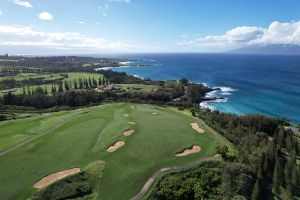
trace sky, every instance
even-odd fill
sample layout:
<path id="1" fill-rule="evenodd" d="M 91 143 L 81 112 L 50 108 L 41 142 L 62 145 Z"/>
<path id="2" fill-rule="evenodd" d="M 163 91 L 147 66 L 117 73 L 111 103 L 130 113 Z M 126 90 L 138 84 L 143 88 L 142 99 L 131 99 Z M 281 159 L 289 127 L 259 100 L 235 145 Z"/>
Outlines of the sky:
<path id="1" fill-rule="evenodd" d="M 253 45 L 284 44 L 293 45 L 300 45 L 300 0 L 294 0 L 158 0 L 0 0 L 0 53 L 21 54 L 85 53 L 138 52 L 221 52 Z"/>

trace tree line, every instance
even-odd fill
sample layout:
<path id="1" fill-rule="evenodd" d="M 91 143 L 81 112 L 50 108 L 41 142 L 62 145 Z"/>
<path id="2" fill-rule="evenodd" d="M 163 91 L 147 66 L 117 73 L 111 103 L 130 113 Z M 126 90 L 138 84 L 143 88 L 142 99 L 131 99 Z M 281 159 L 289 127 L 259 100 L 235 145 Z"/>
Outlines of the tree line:
<path id="1" fill-rule="evenodd" d="M 196 108 L 196 115 L 232 142 L 239 151 L 239 156 L 235 162 L 245 165 L 252 175 L 253 183 L 249 188 L 250 193 L 248 197 L 254 200 L 263 199 L 272 199 L 275 197 L 281 199 L 292 199 L 299 194 L 300 176 L 300 169 L 296 162 L 297 158 L 300 154 L 300 139 L 291 131 L 284 127 L 289 125 L 287 121 L 283 119 L 271 118 L 260 115 L 249 115 L 241 116 L 200 109 Z M 232 184 L 234 177 L 228 175 L 227 180 L 223 180 L 228 186 L 228 192 L 224 195 L 228 199 L 232 198 L 235 194 L 230 192 L 230 187 L 234 187 Z"/>

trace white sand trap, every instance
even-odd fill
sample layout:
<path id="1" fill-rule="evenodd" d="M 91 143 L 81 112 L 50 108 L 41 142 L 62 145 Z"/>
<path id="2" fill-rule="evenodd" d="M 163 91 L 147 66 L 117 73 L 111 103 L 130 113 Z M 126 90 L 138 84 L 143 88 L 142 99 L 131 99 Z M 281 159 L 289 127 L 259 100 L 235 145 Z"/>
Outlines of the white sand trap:
<path id="1" fill-rule="evenodd" d="M 153 111 L 152 115 L 158 115 L 158 113 L 154 112 Z"/>
<path id="2" fill-rule="evenodd" d="M 124 117 L 129 117 L 129 114 L 123 114 Z"/>
<path id="3" fill-rule="evenodd" d="M 132 135 L 132 133 L 133 135 L 135 131 L 133 130 L 128 130 L 124 132 L 123 131 L 123 135 L 127 137 Z"/>
<path id="4" fill-rule="evenodd" d="M 55 182 L 56 181 L 60 180 L 66 177 L 80 172 L 80 168 L 72 168 L 74 169 L 70 169 L 63 171 L 57 172 L 49 175 L 41 179 L 33 185 L 34 188 L 39 189 L 49 185 Z"/>
<path id="5" fill-rule="evenodd" d="M 181 157 L 186 156 L 190 154 L 197 153 L 201 151 L 201 147 L 196 145 L 192 145 L 194 146 L 190 149 L 188 149 L 184 150 L 182 153 L 178 153 L 174 155 L 177 157 Z"/>
<path id="6" fill-rule="evenodd" d="M 198 132 L 200 133 L 204 133 L 204 130 L 202 128 L 201 129 L 197 123 L 191 123 L 192 128 Z"/>
<path id="7" fill-rule="evenodd" d="M 110 153 L 114 152 L 119 148 L 125 145 L 125 142 L 123 141 L 119 141 L 117 142 L 112 146 L 109 147 L 106 151 Z"/>
<path id="8" fill-rule="evenodd" d="M 127 122 L 128 124 L 135 125 L 137 123 L 133 122 Z"/>

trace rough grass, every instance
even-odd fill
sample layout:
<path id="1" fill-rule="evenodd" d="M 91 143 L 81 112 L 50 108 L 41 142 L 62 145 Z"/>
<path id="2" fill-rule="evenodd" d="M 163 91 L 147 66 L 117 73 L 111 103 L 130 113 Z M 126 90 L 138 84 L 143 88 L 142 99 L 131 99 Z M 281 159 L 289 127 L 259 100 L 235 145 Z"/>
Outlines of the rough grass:
<path id="1" fill-rule="evenodd" d="M 160 86 L 152 85 L 135 84 L 116 84 L 115 86 L 118 88 L 120 88 L 127 91 L 136 91 L 147 92 L 151 92 L 155 90 L 156 89 L 160 88 Z"/>
<path id="2" fill-rule="evenodd" d="M 190 122 L 201 122 L 187 114 L 167 108 L 149 105 L 123 104 L 113 104 L 72 111 L 63 111 L 66 113 L 57 113 L 57 116 L 46 115 L 41 118 L 31 118 L 26 121 L 18 120 L 7 122 L 9 126 L 0 125 L 0 135 L 14 136 L 27 129 L 29 134 L 34 130 L 40 130 L 49 123 L 54 124 L 66 115 L 71 115 L 75 112 L 89 112 L 86 114 L 69 120 L 43 136 L 20 148 L 0 156 L 0 182 L 3 183 L 0 188 L 1 199 L 28 199 L 35 191 L 32 185 L 41 178 L 54 172 L 76 167 L 83 169 L 93 161 L 102 160 L 106 162 L 101 184 L 94 199 L 128 199 L 136 194 L 148 178 L 157 170 L 163 167 L 177 165 L 215 154 L 216 137 L 206 129 L 204 134 L 197 134 L 190 126 Z M 180 158 L 176 158 L 173 154 L 193 144 L 199 145 L 202 149 L 200 153 Z M 105 147 L 120 139 L 125 141 L 126 145 L 114 153 L 107 153 Z M 135 135 L 126 138 L 122 133 L 129 128 L 135 130 Z M 129 125 L 127 121 L 135 121 L 136 125 Z M 130 115 L 127 119 L 122 115 L 126 113 Z M 160 115 L 152 115 L 151 112 L 158 112 Z"/>
<path id="3" fill-rule="evenodd" d="M 46 80 L 52 80 L 60 78 L 62 78 L 62 75 L 60 73 L 46 74 L 29 73 L 20 73 L 15 76 L 5 77 L 0 77 L 0 81 L 4 79 L 15 79 L 17 81 L 27 80 L 31 78 L 44 78 Z"/>

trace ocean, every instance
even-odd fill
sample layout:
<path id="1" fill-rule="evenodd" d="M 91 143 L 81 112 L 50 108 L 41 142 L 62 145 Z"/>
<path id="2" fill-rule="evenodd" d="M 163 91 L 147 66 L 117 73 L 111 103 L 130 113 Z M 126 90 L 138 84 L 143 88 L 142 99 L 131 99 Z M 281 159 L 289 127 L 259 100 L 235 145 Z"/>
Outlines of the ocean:
<path id="1" fill-rule="evenodd" d="M 296 124 L 300 123 L 300 55 L 251 55 L 229 54 L 206 54 L 192 53 L 188 54 L 180 53 L 174 53 L 172 54 L 137 54 L 115 55 L 113 56 L 133 60 L 124 67 L 113 68 L 113 70 L 127 73 L 138 77 L 155 79 L 156 80 L 165 80 L 170 79 L 177 80 L 184 77 L 193 82 L 206 84 L 210 87 L 220 87 L 222 91 L 209 93 L 208 96 L 220 96 L 226 98 L 223 100 L 202 103 L 200 106 L 219 110 L 223 112 L 235 113 L 239 115 L 251 113 L 261 113 L 269 116 L 285 118 Z"/>

